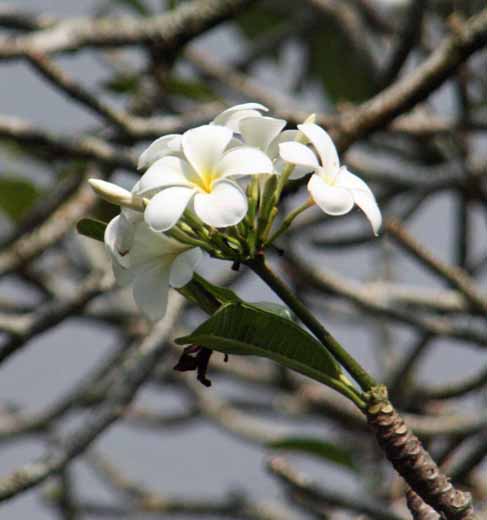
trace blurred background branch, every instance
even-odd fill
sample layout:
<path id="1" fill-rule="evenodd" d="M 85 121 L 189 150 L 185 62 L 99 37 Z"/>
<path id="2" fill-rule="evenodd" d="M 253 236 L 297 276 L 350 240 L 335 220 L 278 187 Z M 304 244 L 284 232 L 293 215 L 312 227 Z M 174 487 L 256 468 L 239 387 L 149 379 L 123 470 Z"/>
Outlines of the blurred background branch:
<path id="1" fill-rule="evenodd" d="M 227 518 L 266 519 L 309 518 L 438 519 L 390 470 L 360 413 L 339 396 L 301 376 L 260 359 L 233 357 L 226 363 L 215 354 L 210 365 L 211 390 L 172 369 L 181 353 L 171 340 L 190 331 L 203 315 L 176 295 L 164 320 L 153 326 L 139 316 L 126 292 L 114 287 L 104 249 L 75 233 L 76 222 L 86 214 L 107 221 L 117 209 L 94 198 L 85 178 L 117 179 L 128 186 L 137 179 L 137 156 L 145 142 L 207 122 L 233 102 L 259 101 L 295 125 L 315 111 L 318 123 L 329 129 L 348 165 L 374 187 L 387 223 L 382 237 L 373 240 L 354 211 L 339 222 L 313 210 L 299 217 L 279 243 L 285 254 L 272 260 L 295 291 L 378 378 L 388 383 L 394 404 L 456 486 L 471 492 L 480 511 L 486 508 L 485 472 L 487 419 L 481 393 L 486 386 L 487 238 L 486 76 L 487 12 L 483 0 L 343 0 L 278 1 L 212 0 L 173 1 L 95 0 L 85 5 L 63 2 L 49 13 L 42 2 L 30 1 L 30 10 L 17 3 L 0 6 L 1 145 L 0 196 L 0 448 L 7 462 L 0 464 L 0 518 Z M 220 262 L 208 275 L 256 302 L 272 297 L 243 269 L 236 273 Z M 297 181 L 287 190 L 285 205 L 303 201 L 303 182 Z M 31 503 L 27 490 L 42 485 L 42 502 Z M 270 453 L 266 474 L 262 458 Z"/>

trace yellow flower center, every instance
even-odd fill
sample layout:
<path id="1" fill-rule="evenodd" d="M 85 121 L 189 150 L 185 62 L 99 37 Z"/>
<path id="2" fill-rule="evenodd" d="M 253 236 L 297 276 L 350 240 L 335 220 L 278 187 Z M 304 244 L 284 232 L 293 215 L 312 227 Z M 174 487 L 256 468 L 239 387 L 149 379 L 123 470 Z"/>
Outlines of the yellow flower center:
<path id="1" fill-rule="evenodd" d="M 212 193 L 213 183 L 215 179 L 215 175 L 213 171 L 200 172 L 199 179 L 194 183 L 202 190 L 207 193 Z"/>
<path id="2" fill-rule="evenodd" d="M 339 169 L 332 175 L 331 175 L 328 173 L 322 173 L 321 177 L 328 185 L 333 186 L 336 184 L 339 174 L 340 170 Z"/>

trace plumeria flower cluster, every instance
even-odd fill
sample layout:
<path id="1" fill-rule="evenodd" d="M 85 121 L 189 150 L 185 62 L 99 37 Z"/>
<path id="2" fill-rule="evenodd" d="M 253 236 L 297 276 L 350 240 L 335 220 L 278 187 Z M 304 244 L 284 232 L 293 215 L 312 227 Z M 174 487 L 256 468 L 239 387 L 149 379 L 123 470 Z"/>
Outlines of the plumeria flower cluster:
<path id="1" fill-rule="evenodd" d="M 144 172 L 130 191 L 106 181 L 91 179 L 90 184 L 100 196 L 121 207 L 121 213 L 108 224 L 105 234 L 105 242 L 112 259 L 114 275 L 121 286 L 132 285 L 135 302 L 148 317 L 155 320 L 161 318 L 165 312 L 169 287 L 182 288 L 192 279 L 195 269 L 207 255 L 238 262 L 250 259 L 272 243 L 301 211 L 315 204 L 329 215 L 344 215 L 356 205 L 365 213 L 376 235 L 381 227 L 381 215 L 373 194 L 364 181 L 340 165 L 336 148 L 327 132 L 315 124 L 312 116 L 294 130 L 288 130 L 286 120 L 266 116 L 267 108 L 257 103 L 247 103 L 228 108 L 208 124 L 191 129 L 181 134 L 166 135 L 154 141 L 140 156 L 138 167 Z M 272 231 L 280 196 L 287 181 L 301 178 L 311 173 L 307 186 L 310 198 L 303 206 L 292 211 L 277 230 Z"/>

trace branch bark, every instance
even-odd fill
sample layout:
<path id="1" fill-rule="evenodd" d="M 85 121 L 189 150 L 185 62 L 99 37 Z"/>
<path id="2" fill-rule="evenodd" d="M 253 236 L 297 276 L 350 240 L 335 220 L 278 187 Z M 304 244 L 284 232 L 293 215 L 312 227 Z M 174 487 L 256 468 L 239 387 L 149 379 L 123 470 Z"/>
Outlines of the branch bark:
<path id="1" fill-rule="evenodd" d="M 124 16 L 117 19 L 109 18 L 81 18 L 62 21 L 49 28 L 29 34 L 0 39 L 0 60 L 8 60 L 22 58 L 33 52 L 48 54 L 70 52 L 92 47 L 114 47 L 157 44 L 159 49 L 167 53 L 173 52 L 193 38 L 232 16 L 251 4 L 254 0 L 193 0 L 169 13 L 148 18 L 139 18 Z"/>
<path id="2" fill-rule="evenodd" d="M 386 388 L 380 385 L 368 392 L 369 400 L 366 412 L 367 419 L 375 434 L 379 444 L 389 460 L 399 474 L 403 477 L 414 492 L 427 504 L 445 516 L 449 520 L 472 520 L 476 519 L 472 504 L 472 498 L 470 494 L 455 489 L 447 477 L 441 471 L 418 439 L 407 426 L 389 401 Z"/>

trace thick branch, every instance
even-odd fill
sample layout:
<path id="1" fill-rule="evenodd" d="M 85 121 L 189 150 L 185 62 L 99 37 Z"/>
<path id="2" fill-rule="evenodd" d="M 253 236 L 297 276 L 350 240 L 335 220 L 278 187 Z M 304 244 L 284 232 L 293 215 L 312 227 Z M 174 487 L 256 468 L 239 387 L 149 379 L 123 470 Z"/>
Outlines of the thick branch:
<path id="1" fill-rule="evenodd" d="M 0 60 L 20 58 L 33 52 L 43 53 L 47 54 L 74 51 L 90 47 L 112 47 L 157 44 L 159 49 L 169 53 L 174 51 L 192 39 L 251 4 L 253 0 L 196 0 L 183 4 L 173 12 L 148 18 L 121 17 L 117 19 L 111 18 L 82 18 L 63 21 L 50 28 L 30 34 L 0 39 Z"/>
<path id="2" fill-rule="evenodd" d="M 385 126 L 397 116 L 406 112 L 425 99 L 445 81 L 450 77 L 457 67 L 476 51 L 487 44 L 487 8 L 469 20 L 439 46 L 426 60 L 411 73 L 395 82 L 388 88 L 359 107 L 351 109 L 339 116 L 337 126 L 333 128 L 334 136 L 338 143 L 339 149 L 343 152 L 350 144 L 376 130 Z"/>
<path id="3" fill-rule="evenodd" d="M 442 512 L 447 520 L 472 520 L 476 518 L 472 505 L 472 499 L 469 493 L 462 492 L 454 488 L 447 476 L 443 474 L 415 435 L 410 430 L 389 401 L 385 387 L 379 386 L 369 391 L 369 404 L 366 411 L 368 423 L 372 428 L 381 447 L 396 470 L 406 481 L 413 491 L 438 512 Z"/>
<path id="4" fill-rule="evenodd" d="M 102 164 L 136 170 L 136 157 L 126 150 L 118 147 L 113 147 L 103 140 L 95 137 L 86 137 L 68 138 L 48 131 L 16 117 L 6 116 L 0 116 L 0 138 L 8 138 L 24 145 L 31 145 L 45 152 L 56 159 L 65 158 L 73 159 L 77 158 L 92 159 Z"/>

